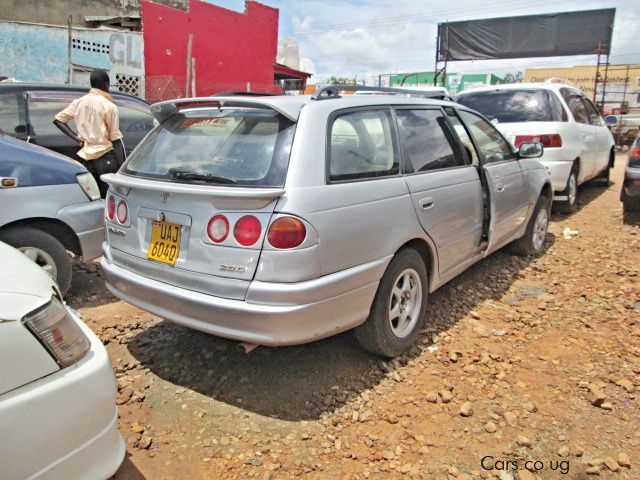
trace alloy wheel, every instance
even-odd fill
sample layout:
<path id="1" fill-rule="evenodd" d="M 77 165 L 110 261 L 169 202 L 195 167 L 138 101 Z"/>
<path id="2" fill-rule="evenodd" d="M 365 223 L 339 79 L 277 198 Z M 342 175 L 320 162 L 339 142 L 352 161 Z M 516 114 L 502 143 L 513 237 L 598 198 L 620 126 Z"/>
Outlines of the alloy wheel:
<path id="1" fill-rule="evenodd" d="M 388 320 L 392 331 L 395 336 L 402 339 L 411 333 L 419 318 L 422 302 L 422 283 L 419 275 L 416 270 L 410 268 L 402 271 L 396 280 L 389 299 Z"/>

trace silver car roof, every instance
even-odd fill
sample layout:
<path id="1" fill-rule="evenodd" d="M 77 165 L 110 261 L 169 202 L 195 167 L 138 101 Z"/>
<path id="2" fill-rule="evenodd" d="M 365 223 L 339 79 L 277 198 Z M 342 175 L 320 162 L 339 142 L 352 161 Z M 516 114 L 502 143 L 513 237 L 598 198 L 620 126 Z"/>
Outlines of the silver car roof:
<path id="1" fill-rule="evenodd" d="M 151 112 L 157 120 L 161 123 L 179 111 L 194 108 L 206 108 L 206 103 L 217 104 L 226 107 L 266 108 L 274 110 L 295 122 L 298 118 L 302 109 L 307 105 L 318 104 L 337 110 L 362 106 L 401 105 L 436 105 L 441 106 L 454 104 L 453 102 L 422 98 L 393 95 L 348 95 L 314 100 L 308 95 L 295 96 L 291 95 L 284 95 L 280 96 L 226 96 L 203 97 L 176 99 L 157 103 L 151 106 Z"/>

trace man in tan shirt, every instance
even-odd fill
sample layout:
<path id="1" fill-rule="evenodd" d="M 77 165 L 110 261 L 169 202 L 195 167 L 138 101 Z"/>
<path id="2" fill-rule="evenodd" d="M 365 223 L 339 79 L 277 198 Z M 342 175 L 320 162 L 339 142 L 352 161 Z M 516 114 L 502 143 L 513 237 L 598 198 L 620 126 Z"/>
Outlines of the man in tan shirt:
<path id="1" fill-rule="evenodd" d="M 94 70 L 90 76 L 91 89 L 89 93 L 80 98 L 75 100 L 67 107 L 55 116 L 54 124 L 64 133 L 77 142 L 81 147 L 77 154 L 85 166 L 92 174 L 98 183 L 102 198 L 106 196 L 108 185 L 99 179 L 102 174 L 116 172 L 125 160 L 125 154 L 122 135 L 119 129 L 119 116 L 117 108 L 109 92 L 109 86 L 110 82 L 108 74 L 105 70 Z M 77 133 L 72 130 L 68 124 L 71 120 L 75 120 Z"/>

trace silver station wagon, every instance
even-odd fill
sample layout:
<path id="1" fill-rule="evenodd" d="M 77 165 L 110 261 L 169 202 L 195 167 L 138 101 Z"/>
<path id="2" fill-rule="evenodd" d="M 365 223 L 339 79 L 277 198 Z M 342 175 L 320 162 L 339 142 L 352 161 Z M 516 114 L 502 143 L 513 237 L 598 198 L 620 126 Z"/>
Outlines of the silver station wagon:
<path id="1" fill-rule="evenodd" d="M 108 288 L 121 299 L 171 321 L 218 336 L 263 345 L 277 346 L 306 343 L 354 328 L 362 347 L 386 357 L 397 356 L 413 344 L 426 318 L 428 294 L 492 252 L 512 242 L 519 254 L 536 255 L 543 253 L 553 190 L 547 172 L 536 159 L 543 153 L 539 143 L 523 143 L 517 153 L 485 117 L 454 103 L 382 90 L 380 95 L 339 95 L 346 87 L 324 87 L 312 96 L 233 96 L 175 100 L 152 105 L 152 112 L 160 124 L 139 145 L 118 173 L 101 177 L 111 185 L 106 204 L 106 238 L 102 263 Z"/>

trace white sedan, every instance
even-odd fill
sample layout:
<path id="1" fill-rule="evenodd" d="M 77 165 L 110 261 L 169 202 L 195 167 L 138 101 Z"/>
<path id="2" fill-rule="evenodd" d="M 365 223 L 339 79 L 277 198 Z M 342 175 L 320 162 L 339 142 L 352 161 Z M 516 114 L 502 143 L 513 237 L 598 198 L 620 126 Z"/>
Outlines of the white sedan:
<path id="1" fill-rule="evenodd" d="M 39 267 L 18 251 L 0 242 L 0 344 L 0 478 L 16 480 L 23 479 L 106 479 L 115 473 L 124 458 L 125 446 L 118 429 L 118 412 L 115 402 L 116 382 L 106 350 L 98 338 L 63 301 L 55 282 Z"/>

